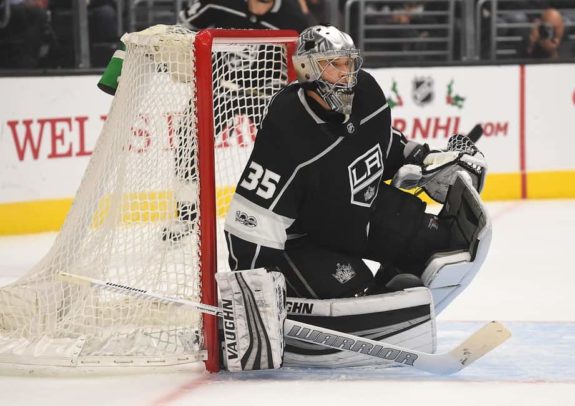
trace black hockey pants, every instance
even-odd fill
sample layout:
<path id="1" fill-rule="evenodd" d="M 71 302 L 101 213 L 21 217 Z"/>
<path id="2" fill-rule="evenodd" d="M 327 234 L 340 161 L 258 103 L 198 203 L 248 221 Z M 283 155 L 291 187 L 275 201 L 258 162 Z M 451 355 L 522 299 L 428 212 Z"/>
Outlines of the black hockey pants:
<path id="1" fill-rule="evenodd" d="M 288 241 L 284 254 L 284 262 L 277 267 L 286 276 L 288 296 L 325 299 L 329 298 L 350 297 L 360 294 L 375 283 L 372 272 L 362 259 L 364 258 L 380 262 L 383 270 L 389 270 L 392 276 L 398 273 L 411 273 L 420 276 L 429 257 L 435 253 L 449 249 L 451 219 L 438 217 L 424 212 L 426 205 L 418 198 L 387 185 L 382 185 L 374 203 L 366 250 L 362 255 L 344 253 L 320 246 L 308 237 L 304 237 Z M 378 280 L 387 280 L 379 273 Z"/>

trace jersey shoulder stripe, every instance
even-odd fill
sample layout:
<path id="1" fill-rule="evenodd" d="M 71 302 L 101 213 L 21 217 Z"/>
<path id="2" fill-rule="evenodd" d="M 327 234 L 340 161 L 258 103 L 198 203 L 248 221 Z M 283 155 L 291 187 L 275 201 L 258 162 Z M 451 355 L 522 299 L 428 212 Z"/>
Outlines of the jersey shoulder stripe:
<path id="1" fill-rule="evenodd" d="M 309 165 L 318 160 L 335 148 L 339 143 L 343 141 L 344 137 L 339 137 L 334 142 L 321 152 L 319 154 L 308 160 L 299 164 L 295 169 L 288 180 L 284 185 L 270 206 L 271 211 L 278 203 L 285 191 L 295 178 L 298 172 L 303 168 Z"/>

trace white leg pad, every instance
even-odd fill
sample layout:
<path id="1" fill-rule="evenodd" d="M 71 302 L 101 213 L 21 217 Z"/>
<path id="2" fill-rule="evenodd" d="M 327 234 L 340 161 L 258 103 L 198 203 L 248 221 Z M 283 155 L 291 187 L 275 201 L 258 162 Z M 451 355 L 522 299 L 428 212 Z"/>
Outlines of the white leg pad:
<path id="1" fill-rule="evenodd" d="M 277 272 L 269 272 L 263 269 L 231 272 L 220 272 L 216 274 L 223 312 L 223 328 L 225 341 L 224 360 L 227 369 L 234 372 L 247 370 L 272 369 L 281 367 L 284 346 L 283 325 L 286 316 L 285 303 L 285 280 L 282 274 Z"/>
<path id="2" fill-rule="evenodd" d="M 434 352 L 436 348 L 436 327 L 431 294 L 428 288 L 419 287 L 391 293 L 362 297 L 318 300 L 312 299 L 288 298 L 287 302 L 288 318 L 295 320 L 384 342 L 426 352 Z M 382 366 L 390 366 L 391 362 L 377 359 L 360 354 L 337 350 L 288 338 L 284 355 L 284 366 L 293 367 L 306 367 L 339 368 L 375 365 Z"/>
<path id="3" fill-rule="evenodd" d="M 462 181 L 464 188 L 460 201 L 467 206 L 477 220 L 477 227 L 473 234 L 473 239 L 468 250 L 448 253 L 439 253 L 432 257 L 422 275 L 422 280 L 425 286 L 431 290 L 434 301 L 436 314 L 438 314 L 466 288 L 482 266 L 490 247 L 492 233 L 491 222 L 487 212 L 478 194 L 467 177 L 458 175 L 454 185 Z M 452 211 L 456 208 L 446 208 Z"/>

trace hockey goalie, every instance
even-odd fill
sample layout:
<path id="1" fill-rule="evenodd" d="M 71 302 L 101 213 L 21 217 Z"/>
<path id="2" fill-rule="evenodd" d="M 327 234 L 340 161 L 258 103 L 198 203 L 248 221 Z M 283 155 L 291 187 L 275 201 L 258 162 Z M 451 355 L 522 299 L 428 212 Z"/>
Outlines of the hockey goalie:
<path id="1" fill-rule="evenodd" d="M 287 314 L 287 318 L 421 351 L 435 352 L 435 317 L 467 286 L 483 263 L 490 244 L 491 228 L 489 219 L 479 196 L 486 173 L 485 157 L 468 137 L 461 135 L 452 136 L 444 150 L 433 150 L 427 145 L 409 141 L 391 126 L 391 111 L 383 92 L 373 77 L 361 69 L 362 59 L 350 36 L 330 25 L 318 25 L 301 32 L 293 61 L 299 79 L 275 95 L 259 128 L 254 149 L 239 181 L 226 218 L 225 229 L 231 270 L 236 272 L 218 273 L 217 278 L 224 310 L 224 337 L 234 337 L 233 345 L 226 344 L 224 360 L 230 370 L 277 368 L 282 365 L 332 367 L 368 365 L 380 360 L 291 338 L 284 343 L 280 320 Z M 438 215 L 426 213 L 426 203 L 404 189 L 420 188 L 443 206 Z M 381 264 L 374 275 L 364 260 Z M 233 316 L 233 324 L 226 323 L 226 312 Z M 283 303 L 282 290 L 287 290 L 287 306 Z"/>

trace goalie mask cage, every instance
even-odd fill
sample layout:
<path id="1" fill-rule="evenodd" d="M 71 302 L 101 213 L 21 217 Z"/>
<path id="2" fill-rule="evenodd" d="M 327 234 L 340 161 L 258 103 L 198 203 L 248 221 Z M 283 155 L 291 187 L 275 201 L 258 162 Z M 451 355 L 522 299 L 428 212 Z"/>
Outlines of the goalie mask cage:
<path id="1" fill-rule="evenodd" d="M 58 277 L 59 272 L 68 272 L 215 305 L 217 300 L 214 272 L 227 268 L 227 251 L 223 235 L 223 218 L 241 172 L 251 152 L 256 130 L 272 95 L 294 78 L 290 57 L 298 34 L 292 31 L 252 30 L 206 30 L 195 33 L 178 26 L 155 26 L 143 31 L 124 35 L 126 52 L 118 88 L 107 119 L 69 214 L 49 253 L 22 279 L 0 289 L 0 371 L 49 374 L 72 373 L 113 373 L 138 370 L 182 368 L 204 359 L 208 371 L 215 372 L 220 368 L 216 318 L 158 302 L 151 302 L 68 282 Z"/>

